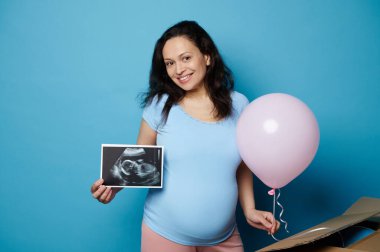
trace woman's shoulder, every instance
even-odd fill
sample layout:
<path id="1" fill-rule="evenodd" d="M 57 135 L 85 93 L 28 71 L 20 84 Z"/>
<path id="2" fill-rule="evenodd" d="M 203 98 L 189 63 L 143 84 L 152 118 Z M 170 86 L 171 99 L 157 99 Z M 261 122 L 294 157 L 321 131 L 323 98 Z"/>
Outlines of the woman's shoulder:
<path id="1" fill-rule="evenodd" d="M 168 98 L 168 94 L 164 93 L 165 94 L 157 94 L 151 99 L 152 100 L 145 105 L 147 106 L 164 107 L 164 106 Z"/>
<path id="2" fill-rule="evenodd" d="M 234 107 L 238 109 L 238 111 L 240 107 L 242 109 L 249 104 L 249 101 L 245 95 L 236 91 L 232 91 L 231 94 L 231 98 L 233 102 Z"/>
<path id="3" fill-rule="evenodd" d="M 233 115 L 235 116 L 239 116 L 245 108 L 249 103 L 249 101 L 245 95 L 236 91 L 232 91 L 231 94 L 232 103 L 233 107 Z"/>
<path id="4" fill-rule="evenodd" d="M 161 95 L 156 95 L 149 100 L 148 101 L 145 106 L 143 112 L 143 118 L 153 130 L 157 131 L 159 129 L 162 119 L 162 111 L 168 97 L 165 93 Z"/>

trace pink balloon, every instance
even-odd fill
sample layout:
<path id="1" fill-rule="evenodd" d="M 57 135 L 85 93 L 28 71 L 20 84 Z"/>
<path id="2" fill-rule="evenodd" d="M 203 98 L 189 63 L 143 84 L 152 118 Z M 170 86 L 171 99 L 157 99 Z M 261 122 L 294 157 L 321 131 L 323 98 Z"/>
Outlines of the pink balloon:
<path id="1" fill-rule="evenodd" d="M 265 184 L 272 188 L 280 188 L 286 185 L 303 172 L 309 165 L 313 159 L 318 149 L 320 135 L 317 121 L 312 111 L 300 100 L 290 95 L 277 93 L 262 96 L 250 103 L 242 113 L 237 124 L 237 143 L 240 154 L 243 160 L 254 174 Z"/>

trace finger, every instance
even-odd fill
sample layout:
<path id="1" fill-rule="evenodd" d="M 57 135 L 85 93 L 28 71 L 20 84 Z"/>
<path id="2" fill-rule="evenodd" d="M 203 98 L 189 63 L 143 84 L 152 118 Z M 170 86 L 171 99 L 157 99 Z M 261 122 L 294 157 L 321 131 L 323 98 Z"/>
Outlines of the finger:
<path id="1" fill-rule="evenodd" d="M 274 217 L 273 214 L 269 212 L 265 212 L 264 217 L 265 215 L 265 219 L 269 221 L 271 223 L 275 222 L 274 221 Z"/>
<path id="2" fill-rule="evenodd" d="M 272 225 L 272 229 L 271 227 L 270 232 L 272 234 L 274 234 L 276 229 L 276 225 L 277 225 L 275 221 Z"/>
<path id="3" fill-rule="evenodd" d="M 111 200 L 111 198 L 114 193 L 112 187 L 108 194 L 105 200 L 106 203 L 109 203 Z"/>
<path id="4" fill-rule="evenodd" d="M 266 225 L 262 222 L 265 222 L 264 217 L 255 216 L 258 218 L 254 221 L 252 220 L 248 220 L 248 222 L 250 225 L 254 227 L 262 230 L 269 231 L 267 226 L 264 226 Z"/>
<path id="5" fill-rule="evenodd" d="M 106 189 L 101 195 L 99 199 L 99 201 L 103 202 L 104 203 L 107 197 L 111 190 L 111 187 L 106 187 Z"/>
<path id="6" fill-rule="evenodd" d="M 269 213 L 267 216 L 267 219 L 271 224 L 270 230 L 267 230 L 272 234 L 276 233 L 275 232 L 276 227 L 277 223 L 277 222 L 274 217 L 273 214 Z"/>
<path id="7" fill-rule="evenodd" d="M 250 220 L 246 221 L 252 226 L 258 229 L 265 230 L 267 230 L 267 228 L 260 223 L 256 223 Z"/>
<path id="8" fill-rule="evenodd" d="M 112 201 L 115 197 L 117 193 L 116 190 L 115 192 L 113 188 L 112 191 L 109 201 Z"/>
<path id="9" fill-rule="evenodd" d="M 93 197 L 96 199 L 100 199 L 99 198 L 107 188 L 105 187 L 107 186 L 102 185 L 93 193 Z"/>
<path id="10" fill-rule="evenodd" d="M 278 221 L 276 221 L 276 225 L 277 223 L 275 232 L 277 232 L 279 229 L 281 225 L 282 224 Z"/>
<path id="11" fill-rule="evenodd" d="M 274 223 L 272 228 L 270 232 L 272 233 L 270 234 L 273 234 L 277 232 L 280 226 L 280 222 L 276 220 Z"/>
<path id="12" fill-rule="evenodd" d="M 91 189 L 91 193 L 94 193 L 99 187 L 99 186 L 103 184 L 104 180 L 102 178 L 98 180 L 92 185 Z"/>
<path id="13" fill-rule="evenodd" d="M 271 219 L 270 215 L 266 215 L 265 217 L 259 216 L 258 215 L 259 220 L 266 228 L 267 229 L 273 228 L 272 227 L 272 222 L 271 222 L 267 220 L 271 220 Z"/>

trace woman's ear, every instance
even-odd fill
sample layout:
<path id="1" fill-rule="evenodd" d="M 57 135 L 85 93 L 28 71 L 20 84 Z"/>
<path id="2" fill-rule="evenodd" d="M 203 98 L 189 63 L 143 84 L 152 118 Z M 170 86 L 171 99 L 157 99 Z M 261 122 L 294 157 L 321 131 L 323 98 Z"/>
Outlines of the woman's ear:
<path id="1" fill-rule="evenodd" d="M 210 55 L 204 55 L 204 57 L 206 62 L 206 66 L 209 66 L 211 63 L 211 59 Z"/>

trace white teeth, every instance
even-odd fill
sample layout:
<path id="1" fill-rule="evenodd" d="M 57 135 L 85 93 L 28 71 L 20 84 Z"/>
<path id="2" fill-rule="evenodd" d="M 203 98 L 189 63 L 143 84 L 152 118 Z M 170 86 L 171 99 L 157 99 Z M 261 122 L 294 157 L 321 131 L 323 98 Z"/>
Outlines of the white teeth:
<path id="1" fill-rule="evenodd" d="M 178 78 L 180 79 L 179 80 L 183 81 L 187 80 L 190 76 L 191 75 L 187 75 L 183 77 Z"/>

